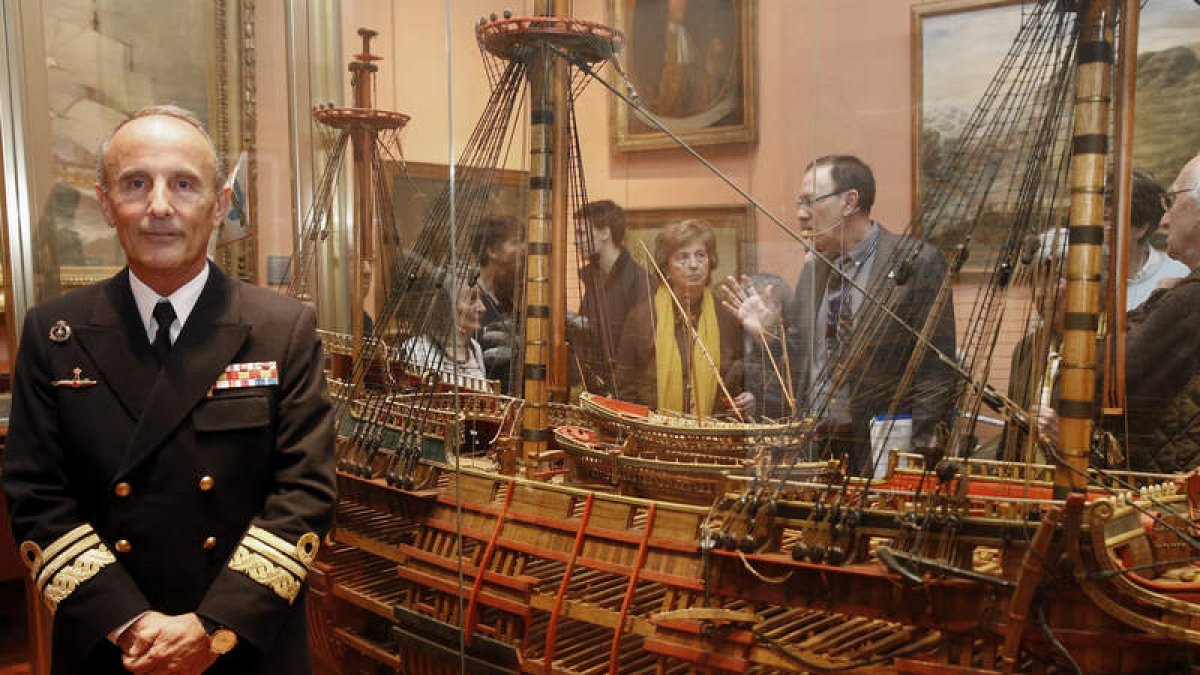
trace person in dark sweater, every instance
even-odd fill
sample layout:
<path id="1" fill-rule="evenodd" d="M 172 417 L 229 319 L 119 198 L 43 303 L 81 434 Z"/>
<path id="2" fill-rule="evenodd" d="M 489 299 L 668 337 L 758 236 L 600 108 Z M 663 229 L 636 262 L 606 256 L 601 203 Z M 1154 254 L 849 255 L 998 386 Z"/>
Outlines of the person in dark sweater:
<path id="1" fill-rule="evenodd" d="M 649 278 L 643 268 L 632 257 L 624 244 L 626 229 L 624 210 L 611 200 L 600 200 L 587 203 L 575 213 L 577 231 L 582 250 L 590 250 L 587 263 L 580 272 L 583 290 L 579 313 L 568 316 L 569 336 L 573 349 L 572 381 L 577 381 L 581 374 L 586 390 L 611 396 L 616 390 L 612 361 L 624 330 L 627 317 L 632 308 L 650 297 Z"/>

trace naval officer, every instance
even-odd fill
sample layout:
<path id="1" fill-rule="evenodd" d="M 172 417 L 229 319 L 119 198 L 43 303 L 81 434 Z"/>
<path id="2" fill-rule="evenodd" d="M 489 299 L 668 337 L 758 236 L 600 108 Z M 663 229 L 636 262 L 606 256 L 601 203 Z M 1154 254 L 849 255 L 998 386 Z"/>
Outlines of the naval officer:
<path id="1" fill-rule="evenodd" d="M 334 498 L 332 417 L 312 308 L 228 277 L 206 259 L 207 244 L 229 204 L 213 142 L 193 113 L 169 105 L 140 110 L 114 130 L 101 146 L 96 192 L 103 212 L 125 252 L 129 265 L 113 278 L 48 301 L 28 311 L 16 364 L 10 432 L 0 483 L 10 502 L 12 527 L 36 587 L 53 616 L 53 673 L 303 673 L 311 671 L 304 608 L 304 580 L 330 521 Z"/>

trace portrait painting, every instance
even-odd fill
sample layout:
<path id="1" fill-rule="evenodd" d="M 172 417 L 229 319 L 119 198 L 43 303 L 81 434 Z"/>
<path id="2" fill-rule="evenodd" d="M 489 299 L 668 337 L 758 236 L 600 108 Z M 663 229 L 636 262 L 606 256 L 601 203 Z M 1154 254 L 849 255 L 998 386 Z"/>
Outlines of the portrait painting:
<path id="1" fill-rule="evenodd" d="M 391 187 L 392 213 L 404 254 L 420 254 L 419 242 L 426 227 L 438 226 L 430 222 L 445 224 L 449 216 L 451 170 L 448 164 L 388 161 L 386 165 Z M 527 218 L 528 172 L 510 169 L 484 169 L 459 165 L 456 169 L 454 191 L 456 227 L 468 228 L 475 225 L 464 220 L 482 215 L 514 217 L 523 224 Z M 377 302 L 382 303 L 383 294 L 374 293 Z M 433 239 L 428 236 L 423 238 L 427 246 Z M 380 278 L 377 282 L 386 284 L 388 280 Z M 459 254 L 470 254 L 465 250 L 460 250 Z M 382 276 L 387 270 L 380 270 Z"/>
<path id="2" fill-rule="evenodd" d="M 714 288 L 727 276 L 755 273 L 754 236 L 754 216 L 753 207 L 749 205 L 720 205 L 715 206 L 669 207 L 626 210 L 626 245 L 631 255 L 655 278 L 656 273 L 650 260 L 653 256 L 655 239 L 661 230 L 667 226 L 688 219 L 698 219 L 708 222 L 714 231 L 718 261 L 711 274 Z"/>
<path id="3" fill-rule="evenodd" d="M 756 133 L 755 95 L 756 91 L 755 0 L 612 0 L 613 24 L 626 35 L 625 71 L 642 107 L 690 145 L 753 141 Z M 611 115 L 616 148 L 626 150 L 669 147 L 674 141 L 628 104 L 614 97 Z M 617 88 L 625 90 L 625 81 L 616 81 Z"/>

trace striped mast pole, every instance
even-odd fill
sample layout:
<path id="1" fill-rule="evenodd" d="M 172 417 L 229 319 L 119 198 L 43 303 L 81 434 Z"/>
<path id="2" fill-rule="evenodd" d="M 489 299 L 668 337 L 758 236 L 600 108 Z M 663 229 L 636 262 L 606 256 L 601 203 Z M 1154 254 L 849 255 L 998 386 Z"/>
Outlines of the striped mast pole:
<path id="1" fill-rule="evenodd" d="M 551 381 L 551 366 L 558 354 L 559 341 L 565 354 L 561 323 L 557 336 L 553 330 L 556 303 L 560 314 L 565 310 L 565 291 L 555 295 L 552 285 L 565 286 L 566 201 L 565 114 L 566 64 L 543 45 L 533 50 L 528 71 L 530 90 L 530 157 L 529 212 L 527 231 L 523 367 L 523 388 L 521 394 L 524 400 L 521 436 L 521 461 L 524 472 L 529 478 L 536 474 L 547 450 L 550 432 L 547 406 L 553 386 L 564 383 Z M 537 16 L 565 16 L 555 11 L 569 11 L 569 0 L 537 0 L 534 11 Z"/>
<path id="2" fill-rule="evenodd" d="M 1079 25 L 1070 180 L 1071 185 L 1066 270 L 1067 286 L 1061 302 L 1065 303 L 1064 330 L 1060 371 L 1059 426 L 1058 438 L 1060 450 L 1054 478 L 1054 496 L 1059 499 L 1086 488 L 1090 444 L 1096 415 L 1096 371 L 1098 356 L 1096 341 L 1102 292 L 1102 255 L 1105 217 L 1104 196 L 1112 97 L 1113 44 L 1106 0 L 1081 0 L 1078 21 Z"/>

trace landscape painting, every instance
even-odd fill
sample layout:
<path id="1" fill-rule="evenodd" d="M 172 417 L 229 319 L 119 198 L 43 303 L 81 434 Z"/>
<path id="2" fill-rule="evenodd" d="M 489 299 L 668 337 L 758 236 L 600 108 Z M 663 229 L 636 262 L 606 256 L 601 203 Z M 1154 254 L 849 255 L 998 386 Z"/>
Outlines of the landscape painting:
<path id="1" fill-rule="evenodd" d="M 917 177 L 927 176 L 927 166 L 951 150 L 1018 31 L 1025 3 L 1002 0 L 954 0 L 914 6 L 914 91 L 918 142 L 914 148 Z M 1200 12 L 1193 0 L 1157 0 L 1145 4 L 1140 15 L 1133 150 L 1135 167 L 1151 172 L 1161 183 L 1168 184 L 1187 160 L 1200 150 L 1200 126 L 1195 124 L 1196 111 L 1200 108 Z"/>

